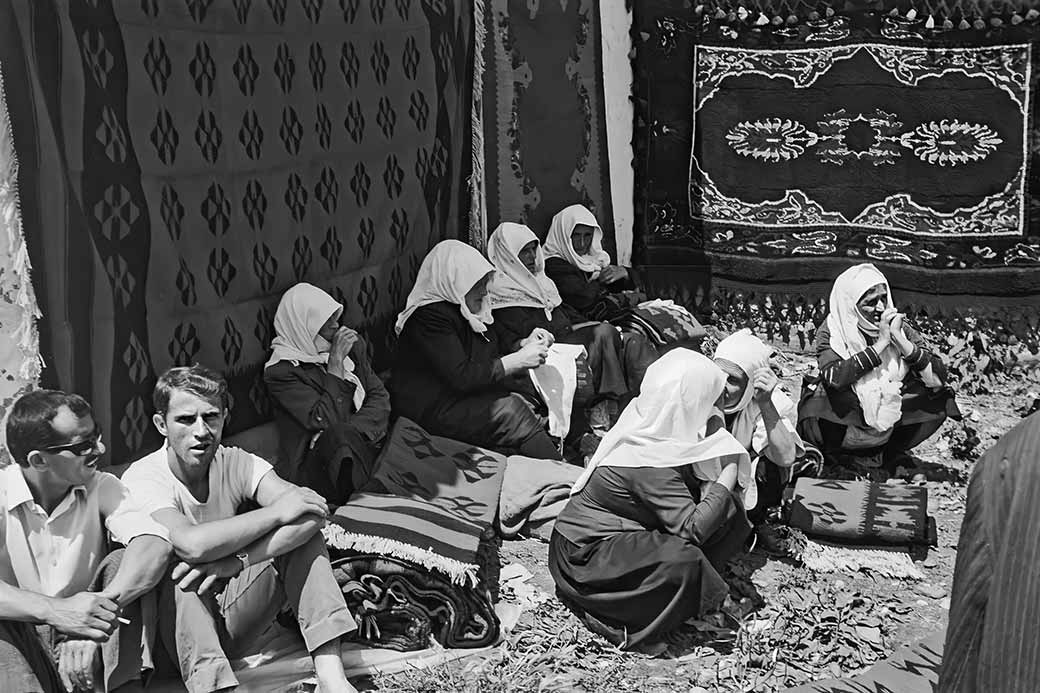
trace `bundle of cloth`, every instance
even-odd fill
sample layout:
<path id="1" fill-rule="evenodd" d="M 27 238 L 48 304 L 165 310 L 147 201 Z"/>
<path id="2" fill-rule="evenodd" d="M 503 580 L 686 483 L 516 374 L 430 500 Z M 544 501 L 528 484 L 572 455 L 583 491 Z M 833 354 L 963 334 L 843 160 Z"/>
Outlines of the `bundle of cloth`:
<path id="1" fill-rule="evenodd" d="M 478 648 L 493 644 L 499 637 L 499 623 L 491 605 L 477 590 L 461 589 L 442 573 L 426 569 L 414 563 L 382 555 L 359 554 L 339 558 L 332 563 L 334 575 L 344 594 L 347 604 L 358 623 L 358 641 L 363 644 L 401 651 L 417 651 L 429 647 L 431 638 L 447 648 Z"/>
<path id="2" fill-rule="evenodd" d="M 401 651 L 428 648 L 430 636 L 443 646 L 453 648 L 482 648 L 498 639 L 499 628 L 492 604 L 489 569 L 482 550 L 492 538 L 506 463 L 504 456 L 475 446 L 431 435 L 409 419 L 400 418 L 395 424 L 366 487 L 337 509 L 324 531 L 348 604 L 359 608 L 362 642 Z"/>

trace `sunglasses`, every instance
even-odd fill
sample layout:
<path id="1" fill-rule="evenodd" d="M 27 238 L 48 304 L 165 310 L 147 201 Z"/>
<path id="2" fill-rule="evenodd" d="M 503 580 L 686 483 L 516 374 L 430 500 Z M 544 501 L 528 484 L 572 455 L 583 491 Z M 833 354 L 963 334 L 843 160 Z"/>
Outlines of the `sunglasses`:
<path id="1" fill-rule="evenodd" d="M 88 438 L 72 443 L 44 447 L 39 449 L 40 451 L 53 453 L 58 452 L 67 451 L 76 456 L 85 456 L 91 454 L 97 449 L 102 437 L 100 430 L 96 430 Z"/>

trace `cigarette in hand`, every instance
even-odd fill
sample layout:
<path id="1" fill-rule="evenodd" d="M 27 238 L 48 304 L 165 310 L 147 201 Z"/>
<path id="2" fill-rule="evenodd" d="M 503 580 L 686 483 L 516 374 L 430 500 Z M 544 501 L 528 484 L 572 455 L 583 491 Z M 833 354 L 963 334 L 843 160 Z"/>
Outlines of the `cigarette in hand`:
<path id="1" fill-rule="evenodd" d="M 131 621 L 129 619 L 122 617 L 117 617 L 117 621 L 124 625 L 130 625 Z"/>

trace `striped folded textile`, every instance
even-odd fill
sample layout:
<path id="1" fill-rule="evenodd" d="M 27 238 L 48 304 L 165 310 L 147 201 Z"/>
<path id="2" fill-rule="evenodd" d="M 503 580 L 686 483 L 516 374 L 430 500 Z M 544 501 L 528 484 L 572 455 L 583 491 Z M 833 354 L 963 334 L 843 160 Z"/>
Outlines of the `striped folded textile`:
<path id="1" fill-rule="evenodd" d="M 485 526 L 466 519 L 426 500 L 386 494 L 364 492 L 354 494 L 347 503 L 336 510 L 324 531 L 327 544 L 332 547 L 361 553 L 396 557 L 447 575 L 453 584 L 476 586 L 478 582 L 477 550 Z"/>

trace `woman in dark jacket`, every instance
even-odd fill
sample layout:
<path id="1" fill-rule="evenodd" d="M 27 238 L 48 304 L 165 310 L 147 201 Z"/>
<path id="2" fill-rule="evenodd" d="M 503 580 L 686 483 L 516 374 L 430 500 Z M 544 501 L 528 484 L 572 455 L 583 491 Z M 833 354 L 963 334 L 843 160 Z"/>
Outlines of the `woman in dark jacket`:
<path id="1" fill-rule="evenodd" d="M 614 428 L 607 435 L 572 490 L 570 500 L 557 519 L 549 548 L 549 568 L 561 600 L 591 629 L 626 649 L 656 642 L 687 620 L 714 610 L 722 604 L 729 589 L 717 570 L 740 550 L 751 529 L 743 509 L 754 506 L 756 490 L 747 451 L 724 427 L 719 410 L 727 377 L 707 356 L 679 347 L 666 354 L 648 369 L 644 390 L 625 409 Z"/>
<path id="2" fill-rule="evenodd" d="M 614 301 L 610 299 L 634 288 L 626 268 L 610 264 L 609 254 L 602 248 L 602 231 L 594 215 L 582 205 L 571 205 L 554 216 L 545 243 L 545 273 L 554 283 L 562 300 L 560 311 L 573 323 L 609 319 L 622 307 L 630 307 L 631 301 L 627 295 L 624 300 Z M 647 367 L 659 357 L 658 351 L 642 334 L 625 330 L 621 337 L 621 352 L 628 389 L 637 394 Z"/>
<path id="3" fill-rule="evenodd" d="M 424 260 L 403 312 L 399 316 L 395 327 L 398 337 L 390 386 L 394 412 L 417 422 L 430 433 L 497 450 L 546 459 L 559 459 L 560 453 L 537 416 L 521 395 L 511 392 L 506 380 L 518 376 L 527 377 L 526 371 L 544 363 L 552 336 L 543 330 L 534 330 L 515 349 L 502 355 L 494 331 L 487 329 L 492 320 L 487 299 L 488 286 L 495 269 L 476 249 L 460 241 L 448 240 L 437 243 Z"/>
<path id="4" fill-rule="evenodd" d="M 353 490 L 365 482 L 371 472 L 378 448 L 386 434 L 390 410 L 389 395 L 371 367 L 365 343 L 355 331 L 338 323 L 344 308 L 325 292 L 311 284 L 301 283 L 289 289 L 282 297 L 275 316 L 271 358 L 265 366 L 264 381 L 274 401 L 282 457 L 276 470 L 285 479 L 315 489 L 333 503 L 343 504 Z"/>
<path id="5" fill-rule="evenodd" d="M 908 457 L 906 452 L 935 433 L 947 417 L 961 418 L 952 390 L 946 384 L 946 369 L 940 357 L 929 351 L 920 336 L 904 323 L 904 317 L 894 307 L 886 277 L 870 263 L 853 266 L 837 278 L 830 294 L 830 311 L 816 338 L 820 378 L 803 389 L 798 428 L 803 439 L 821 449 L 829 462 L 851 461 L 862 468 L 884 466 L 891 472 Z"/>

